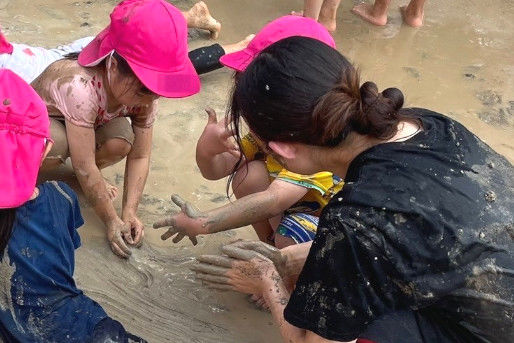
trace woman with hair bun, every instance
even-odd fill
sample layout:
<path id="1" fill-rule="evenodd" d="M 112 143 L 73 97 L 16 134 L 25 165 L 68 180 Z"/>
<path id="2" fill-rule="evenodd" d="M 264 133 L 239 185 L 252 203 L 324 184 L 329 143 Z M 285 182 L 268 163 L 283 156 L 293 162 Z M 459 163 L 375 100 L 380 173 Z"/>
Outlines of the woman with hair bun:
<path id="1" fill-rule="evenodd" d="M 513 342 L 514 290 L 514 248 L 513 244 L 514 174 L 512 165 L 459 123 L 441 114 L 423 108 L 403 108 L 403 93 L 395 87 L 380 91 L 374 82 L 360 82 L 359 74 L 345 57 L 333 49 L 310 38 L 292 37 L 278 42 L 265 49 L 248 67 L 234 88 L 230 116 L 237 130 L 241 118 L 288 170 L 304 174 L 327 170 L 344 178 L 345 186 L 332 199 L 322 212 L 314 241 L 277 250 L 260 242 L 236 242 L 222 248 L 224 256 L 201 256 L 196 268 L 210 287 L 236 290 L 265 297 L 285 342 L 426 342 Z M 296 287 L 291 295 L 285 286 L 297 277 Z"/>

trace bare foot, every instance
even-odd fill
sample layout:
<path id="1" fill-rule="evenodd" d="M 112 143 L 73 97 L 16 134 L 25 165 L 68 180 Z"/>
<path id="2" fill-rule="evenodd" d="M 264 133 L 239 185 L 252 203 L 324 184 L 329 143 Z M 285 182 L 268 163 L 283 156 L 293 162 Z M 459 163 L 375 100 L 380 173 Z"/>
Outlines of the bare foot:
<path id="1" fill-rule="evenodd" d="M 295 11 L 291 11 L 290 14 L 290 15 L 299 16 L 304 16 L 304 12 L 302 11 L 297 11 L 299 12 Z"/>
<path id="2" fill-rule="evenodd" d="M 409 6 L 401 6 L 400 9 L 404 23 L 405 23 L 410 26 L 415 28 L 423 26 L 424 13 L 422 10 L 421 13 L 420 13 L 410 9 Z"/>
<path id="3" fill-rule="evenodd" d="M 118 190 L 116 186 L 111 185 L 108 181 L 104 179 L 105 184 L 109 198 L 112 202 L 113 201 L 117 198 L 118 194 Z"/>
<path id="4" fill-rule="evenodd" d="M 202 1 L 195 4 L 190 10 L 184 13 L 189 28 L 194 28 L 206 30 L 210 31 L 212 39 L 217 39 L 219 35 L 221 28 L 221 24 L 216 20 L 212 17 L 206 4 Z"/>
<path id="5" fill-rule="evenodd" d="M 383 26 L 387 24 L 387 13 L 381 14 L 375 13 L 374 8 L 372 5 L 365 3 L 361 3 L 352 8 L 352 12 L 367 21 L 375 25 L 379 26 Z"/>
<path id="6" fill-rule="evenodd" d="M 255 34 L 250 34 L 244 39 L 236 43 L 222 46 L 222 47 L 226 54 L 234 53 L 235 52 L 240 51 L 246 48 L 250 42 L 255 36 Z"/>
<path id="7" fill-rule="evenodd" d="M 318 22 L 324 26 L 329 32 L 335 32 L 336 30 L 336 20 L 332 18 L 324 18 L 324 17 L 320 15 Z"/>

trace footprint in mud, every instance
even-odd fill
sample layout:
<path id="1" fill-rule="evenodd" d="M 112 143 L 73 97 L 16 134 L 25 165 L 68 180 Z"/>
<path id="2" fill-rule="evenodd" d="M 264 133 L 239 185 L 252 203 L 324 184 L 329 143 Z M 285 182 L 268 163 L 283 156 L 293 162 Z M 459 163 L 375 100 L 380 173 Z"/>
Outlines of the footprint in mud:
<path id="1" fill-rule="evenodd" d="M 478 117 L 485 122 L 492 125 L 514 127 L 514 102 L 512 99 L 506 103 L 503 102 L 502 95 L 492 90 L 484 90 L 476 93 L 477 99 L 481 101 L 485 108 L 484 110 L 478 113 Z"/>
<path id="2" fill-rule="evenodd" d="M 502 103 L 502 95 L 492 90 L 484 90 L 476 93 L 476 97 L 481 101 L 484 106 L 490 106 L 500 104 Z"/>
<path id="3" fill-rule="evenodd" d="M 418 69 L 417 69 L 413 67 L 405 67 L 405 66 L 401 68 L 415 79 L 420 80 L 421 76 L 421 74 Z"/>

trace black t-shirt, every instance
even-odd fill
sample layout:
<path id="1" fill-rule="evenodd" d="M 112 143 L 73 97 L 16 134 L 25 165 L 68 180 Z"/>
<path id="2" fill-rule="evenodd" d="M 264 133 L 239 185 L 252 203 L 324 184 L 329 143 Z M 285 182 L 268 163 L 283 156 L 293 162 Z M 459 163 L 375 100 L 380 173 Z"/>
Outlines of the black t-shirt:
<path id="1" fill-rule="evenodd" d="M 442 115 L 423 109 L 405 109 L 410 115 L 418 116 L 425 129 L 409 140 L 378 145 L 360 154 L 350 165 L 342 191 L 335 195 L 322 212 L 316 236 L 304 267 L 284 314 L 287 322 L 331 340 L 349 341 L 358 337 L 371 339 L 377 342 L 513 342 L 514 255 L 514 167 L 504 158 L 495 152 L 460 124 Z"/>

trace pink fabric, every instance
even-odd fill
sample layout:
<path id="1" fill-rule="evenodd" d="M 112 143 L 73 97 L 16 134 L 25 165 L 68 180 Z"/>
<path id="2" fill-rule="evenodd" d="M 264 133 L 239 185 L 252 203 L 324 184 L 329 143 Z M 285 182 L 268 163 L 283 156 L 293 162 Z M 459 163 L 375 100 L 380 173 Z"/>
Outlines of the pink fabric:
<path id="1" fill-rule="evenodd" d="M 316 39 L 334 48 L 336 47 L 334 39 L 328 31 L 321 24 L 310 18 L 292 15 L 288 15 L 279 18 L 271 22 L 258 32 L 254 38 L 245 49 L 231 54 L 227 54 L 221 57 L 220 62 L 225 66 L 240 72 L 244 70 L 260 52 L 272 44 L 283 39 L 294 36 L 301 36 Z"/>
<path id="2" fill-rule="evenodd" d="M 160 96 L 175 98 L 185 97 L 198 93 L 200 89 L 200 83 L 199 78 L 188 56 L 187 37 L 187 25 L 184 17 L 179 10 L 164 0 L 125 0 L 116 6 L 111 15 L 110 25 L 101 32 L 79 55 L 79 63 L 83 66 L 95 66 L 114 50 L 125 59 L 141 82 L 149 89 Z"/>
<path id="3" fill-rule="evenodd" d="M 1 31 L 0 32 L 0 54 L 6 53 L 8 54 L 12 54 L 13 50 L 13 45 L 9 43 Z"/>
<path id="4" fill-rule="evenodd" d="M 0 69 L 0 184 L 0 208 L 15 208 L 26 202 L 33 194 L 40 165 L 45 146 L 45 138 L 50 138 L 48 113 L 44 102 L 29 85 L 14 73 L 6 69 Z"/>
<path id="5" fill-rule="evenodd" d="M 63 75 L 56 79 L 47 81 L 44 78 L 42 82 L 48 82 L 48 84 L 43 84 L 41 87 L 47 90 L 43 96 L 49 108 L 54 108 L 58 111 L 52 111 L 51 116 L 62 116 L 71 123 L 78 126 L 90 128 L 97 128 L 117 117 L 122 116 L 130 117 L 134 125 L 140 127 L 151 127 L 155 121 L 157 106 L 157 100 L 152 103 L 149 107 L 131 107 L 123 106 L 112 112 L 108 112 L 107 95 L 100 74 L 94 69 L 87 68 L 85 72 L 71 77 Z"/>

